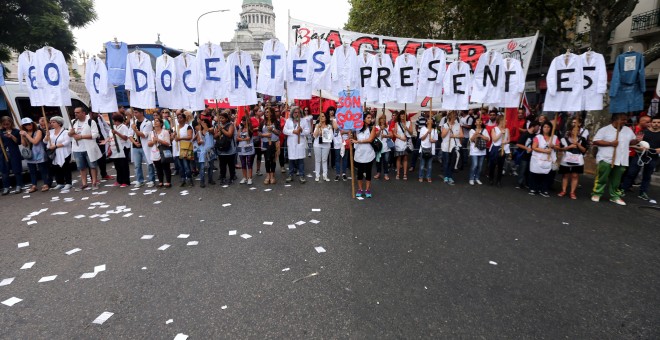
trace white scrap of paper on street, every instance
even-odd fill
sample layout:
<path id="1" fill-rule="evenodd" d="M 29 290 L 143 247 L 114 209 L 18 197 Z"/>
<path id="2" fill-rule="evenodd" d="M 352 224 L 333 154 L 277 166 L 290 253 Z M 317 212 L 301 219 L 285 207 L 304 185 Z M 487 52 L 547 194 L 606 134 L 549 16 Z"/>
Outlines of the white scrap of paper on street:
<path id="1" fill-rule="evenodd" d="M 166 324 L 169 324 L 173 322 L 173 319 L 170 319 L 166 321 Z"/>
<path id="2" fill-rule="evenodd" d="M 100 219 L 101 222 L 105 222 L 110 221 L 110 218 L 104 218 Z"/>
<path id="3" fill-rule="evenodd" d="M 174 340 L 186 340 L 188 337 L 188 335 L 181 333 L 180 333 L 175 336 Z"/>
<path id="4" fill-rule="evenodd" d="M 125 214 L 121 217 L 129 217 L 133 215 L 133 213 L 128 213 L 126 214 Z"/>
<path id="5" fill-rule="evenodd" d="M 25 263 L 20 269 L 29 269 L 33 267 L 33 265 L 37 262 L 27 262 L 29 263 Z"/>
<path id="6" fill-rule="evenodd" d="M 231 206 L 231 203 L 226 203 L 221 206 L 223 207 L 227 207 Z"/>
<path id="7" fill-rule="evenodd" d="M 169 248 L 171 246 L 167 244 L 166 244 L 162 245 L 162 246 L 157 249 L 159 250 L 165 250 Z"/>
<path id="8" fill-rule="evenodd" d="M 25 242 L 21 243 L 18 243 L 18 248 L 28 247 L 29 246 L 29 242 Z"/>
<path id="9" fill-rule="evenodd" d="M 82 197 L 81 200 L 87 200 L 90 198 L 88 197 Z"/>
<path id="10" fill-rule="evenodd" d="M 30 225 L 37 224 L 37 221 L 29 221 L 28 220 L 27 225 Z"/>
<path id="11" fill-rule="evenodd" d="M 95 319 L 92 323 L 101 325 L 111 317 L 115 314 L 114 313 L 105 311 L 107 312 L 104 312 Z"/>
<path id="12" fill-rule="evenodd" d="M 493 265 L 497 265 L 497 262 L 493 261 L 489 261 L 489 264 Z"/>
<path id="13" fill-rule="evenodd" d="M 187 234 L 181 234 L 176 238 L 185 239 L 187 238 L 191 235 Z"/>
<path id="14" fill-rule="evenodd" d="M 237 234 L 237 231 L 235 230 L 230 230 L 228 234 L 231 236 L 233 236 Z"/>
<path id="15" fill-rule="evenodd" d="M 52 281 L 56 279 L 57 275 L 52 275 L 54 276 L 46 276 L 41 278 L 38 282 L 39 283 L 47 282 Z"/>
<path id="16" fill-rule="evenodd" d="M 66 252 L 65 254 L 67 255 L 71 255 L 77 252 L 81 251 L 81 249 L 79 248 L 75 248 L 71 250 Z"/>
<path id="17" fill-rule="evenodd" d="M 78 215 L 74 216 L 74 218 L 79 219 L 86 217 L 85 215 Z"/>
<path id="18" fill-rule="evenodd" d="M 263 225 L 273 225 L 273 222 L 269 221 L 265 221 L 264 223 L 263 221 Z"/>
<path id="19" fill-rule="evenodd" d="M 10 307 L 16 304 L 17 303 L 22 301 L 22 299 L 14 297 L 13 297 L 1 302 L 3 304 Z"/>
<path id="20" fill-rule="evenodd" d="M 282 269 L 282 272 L 285 272 L 290 270 L 291 269 L 287 267 L 287 268 Z"/>
<path id="21" fill-rule="evenodd" d="M 154 205 L 162 203 L 162 201 L 156 201 L 152 204 L 156 204 Z"/>
<path id="22" fill-rule="evenodd" d="M 30 195 L 26 195 L 22 197 L 25 198 L 23 199 L 30 198 Z"/>
<path id="23" fill-rule="evenodd" d="M 317 220 L 312 219 L 314 220 L 310 220 L 310 223 L 317 224 L 321 222 Z"/>
<path id="24" fill-rule="evenodd" d="M 320 247 L 315 247 L 315 250 L 319 253 L 325 253 L 326 251 L 323 247 L 319 246 Z"/>
<path id="25" fill-rule="evenodd" d="M 289 226 L 288 224 L 288 229 L 296 229 L 296 226 L 294 224 L 290 224 Z"/>
<path id="26" fill-rule="evenodd" d="M 96 275 L 96 273 L 92 273 L 94 272 L 90 273 L 85 273 L 79 278 L 84 279 L 94 278 Z"/>
<path id="27" fill-rule="evenodd" d="M 239 236 L 243 238 L 245 239 L 248 239 L 252 237 L 251 235 L 247 234 L 243 234 Z"/>
<path id="28" fill-rule="evenodd" d="M 303 221 L 299 221 L 295 223 L 295 224 L 299 226 L 304 224 L 307 222 Z"/>
<path id="29" fill-rule="evenodd" d="M 187 246 L 191 246 L 198 245 L 198 241 L 191 241 L 187 243 Z"/>
<path id="30" fill-rule="evenodd" d="M 99 274 L 98 273 L 106 270 L 106 266 L 104 263 L 103 265 L 95 266 L 94 271 L 95 274 Z"/>
<path id="31" fill-rule="evenodd" d="M 220 308 L 223 310 L 227 309 L 227 305 L 224 305 Z"/>
<path id="32" fill-rule="evenodd" d="M 311 212 L 320 212 L 321 210 L 322 209 L 315 208 L 311 210 L 313 211 Z"/>
<path id="33" fill-rule="evenodd" d="M 65 215 L 69 213 L 68 212 L 64 212 L 60 211 L 62 212 L 57 212 L 50 214 L 53 216 L 61 215 Z"/>
<path id="34" fill-rule="evenodd" d="M 11 284 L 15 278 L 13 276 L 12 278 L 8 278 L 4 279 L 1 281 L 0 282 L 0 286 L 5 286 Z"/>
<path id="35" fill-rule="evenodd" d="M 269 188 L 268 189 L 264 189 L 264 192 L 269 192 L 273 190 Z"/>
<path id="36" fill-rule="evenodd" d="M 363 197 L 359 197 L 356 199 L 360 200 L 364 200 L 364 198 Z"/>
<path id="37" fill-rule="evenodd" d="M 254 187 L 251 187 L 250 190 L 255 190 L 258 188 Z"/>
<path id="38" fill-rule="evenodd" d="M 131 192 L 133 193 L 128 193 L 129 196 L 134 196 L 137 194 L 135 193 Z"/>
<path id="39" fill-rule="evenodd" d="M 148 240 L 153 238 L 155 236 L 153 235 L 144 235 L 140 238 L 143 240 Z"/>

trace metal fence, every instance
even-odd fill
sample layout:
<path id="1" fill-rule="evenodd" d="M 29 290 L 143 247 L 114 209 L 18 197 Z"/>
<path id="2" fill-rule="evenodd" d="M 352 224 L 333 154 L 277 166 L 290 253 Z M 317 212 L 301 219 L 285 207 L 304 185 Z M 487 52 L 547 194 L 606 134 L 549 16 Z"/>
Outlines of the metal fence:
<path id="1" fill-rule="evenodd" d="M 638 32 L 646 30 L 660 26 L 660 9 L 656 9 L 654 10 L 638 14 L 632 17 L 631 33 Z"/>

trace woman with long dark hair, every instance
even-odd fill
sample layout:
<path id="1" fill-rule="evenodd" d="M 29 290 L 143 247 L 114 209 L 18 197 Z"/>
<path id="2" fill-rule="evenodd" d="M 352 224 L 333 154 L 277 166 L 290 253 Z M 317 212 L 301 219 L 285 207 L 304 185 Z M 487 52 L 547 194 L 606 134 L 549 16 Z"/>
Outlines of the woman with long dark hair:
<path id="1" fill-rule="evenodd" d="M 246 113 L 242 118 L 238 129 L 238 133 L 236 139 L 238 142 L 238 156 L 240 160 L 242 173 L 243 177 L 239 183 L 242 184 L 252 185 L 252 180 L 253 164 L 255 152 L 254 145 L 252 142 L 252 136 L 253 130 L 250 117 Z"/>
<path id="2" fill-rule="evenodd" d="M 50 186 L 47 163 L 45 162 L 46 156 L 45 147 L 42 141 L 44 136 L 42 132 L 30 118 L 23 118 L 21 122 L 21 129 L 20 133 L 21 137 L 21 144 L 25 147 L 30 149 L 32 153 L 32 157 L 30 159 L 26 159 L 31 179 L 31 185 L 27 192 L 30 193 L 37 191 L 37 187 L 38 175 L 40 174 L 44 184 L 41 188 L 42 192 L 48 191 Z"/>
<path id="3" fill-rule="evenodd" d="M 371 171 L 376 154 L 371 144 L 371 143 L 376 137 L 376 129 L 373 128 L 374 118 L 371 113 L 367 113 L 364 117 L 364 126 L 356 133 L 356 138 L 351 141 L 355 146 L 355 152 L 354 156 L 355 166 L 357 169 L 357 174 L 358 192 L 356 193 L 356 197 L 362 197 L 364 188 L 364 194 L 366 198 L 372 198 L 371 187 Z"/>
<path id="4" fill-rule="evenodd" d="M 232 183 L 236 171 L 235 166 L 236 143 L 235 140 L 235 127 L 230 120 L 228 111 L 225 110 L 218 114 L 218 125 L 215 130 L 214 135 L 215 139 L 219 141 L 224 138 L 226 138 L 228 147 L 223 150 L 218 150 L 218 155 L 220 167 L 220 185 L 228 185 Z M 227 180 L 227 170 L 229 170 L 229 177 Z"/>
<path id="5" fill-rule="evenodd" d="M 333 140 L 333 132 L 337 127 L 336 121 L 330 121 L 330 117 L 329 112 L 323 112 L 319 114 L 318 121 L 313 131 L 313 145 L 314 147 L 316 182 L 319 182 L 321 177 L 321 171 L 322 173 L 322 177 L 324 181 L 331 181 L 328 177 L 328 158 Z"/>
<path id="6" fill-rule="evenodd" d="M 415 150 L 408 150 L 408 140 L 412 137 L 413 129 L 412 122 L 407 120 L 407 116 L 405 111 L 401 110 L 396 115 L 394 119 L 394 126 L 392 129 L 393 138 L 395 139 L 395 149 L 394 156 L 396 159 L 396 179 L 399 180 L 402 168 L 403 175 L 402 179 L 407 181 L 408 161 L 408 152 L 412 152 Z"/>
<path id="7" fill-rule="evenodd" d="M 261 123 L 259 129 L 259 135 L 261 138 L 261 144 L 264 155 L 266 175 L 264 182 L 264 184 L 276 184 L 275 173 L 277 154 L 277 150 L 280 138 L 281 128 L 274 109 L 268 106 L 264 120 Z"/>
<path id="8" fill-rule="evenodd" d="M 552 124 L 546 120 L 541 126 L 541 132 L 534 138 L 532 146 L 532 155 L 530 163 L 531 182 L 529 195 L 534 195 L 537 193 L 544 197 L 549 197 L 550 181 L 550 173 L 552 170 L 552 165 L 556 160 L 555 148 L 557 147 L 557 141 L 556 137 L 551 135 L 552 131 Z"/>

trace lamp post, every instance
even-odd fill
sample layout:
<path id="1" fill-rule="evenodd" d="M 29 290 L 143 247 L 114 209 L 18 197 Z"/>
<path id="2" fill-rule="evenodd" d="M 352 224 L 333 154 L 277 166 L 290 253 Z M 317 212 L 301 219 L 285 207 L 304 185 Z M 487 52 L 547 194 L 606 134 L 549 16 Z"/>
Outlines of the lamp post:
<path id="1" fill-rule="evenodd" d="M 211 13 L 222 12 L 226 12 L 230 10 L 228 9 L 224 9 L 222 10 L 216 10 L 207 12 L 200 15 L 197 20 L 197 45 L 199 48 L 199 42 L 200 44 L 199 37 L 199 20 L 204 16 Z"/>

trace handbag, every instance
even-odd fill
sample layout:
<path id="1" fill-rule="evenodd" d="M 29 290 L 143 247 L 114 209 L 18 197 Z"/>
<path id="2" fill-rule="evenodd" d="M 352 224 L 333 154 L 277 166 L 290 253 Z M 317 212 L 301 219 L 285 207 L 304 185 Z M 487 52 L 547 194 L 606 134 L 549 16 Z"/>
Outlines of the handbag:
<path id="1" fill-rule="evenodd" d="M 565 152 L 563 158 L 563 162 L 569 165 L 576 166 L 584 165 L 584 156 L 580 153 L 575 153 Z"/>
<path id="2" fill-rule="evenodd" d="M 173 154 L 171 148 L 168 147 L 164 145 L 159 145 L 158 148 L 160 155 L 160 159 L 161 163 L 172 163 L 173 161 Z"/>
<path id="3" fill-rule="evenodd" d="M 381 140 L 377 138 L 373 138 L 375 139 L 370 143 L 375 153 L 380 153 L 382 150 L 383 145 Z"/>
<path id="4" fill-rule="evenodd" d="M 24 145 L 19 145 L 20 154 L 24 160 L 30 160 L 33 158 L 33 154 L 31 148 L 23 146 Z"/>
<path id="5" fill-rule="evenodd" d="M 50 150 L 52 149 L 46 148 L 47 157 L 52 161 L 56 156 L 56 149 Z M 61 129 L 61 131 L 56 138 L 53 144 L 56 145 L 57 145 L 57 141 L 58 139 L 64 131 L 64 129 Z"/>
<path id="6" fill-rule="evenodd" d="M 179 143 L 180 149 L 180 153 L 179 158 L 181 159 L 194 160 L 193 145 L 191 141 L 181 140 Z"/>
<path id="7" fill-rule="evenodd" d="M 214 148 L 215 148 L 217 153 L 225 152 L 230 150 L 231 146 L 231 142 L 230 138 L 226 136 L 221 132 L 220 138 L 215 142 Z"/>
<path id="8" fill-rule="evenodd" d="M 403 127 L 400 122 L 398 124 L 400 128 L 406 136 L 406 150 L 404 150 L 408 153 L 412 153 L 414 149 L 414 144 L 413 146 L 412 138 L 407 135 L 406 131 Z"/>
<path id="9" fill-rule="evenodd" d="M 432 149 L 431 147 L 425 148 L 427 147 L 423 147 L 422 150 L 422 158 L 424 159 L 428 159 L 432 158 Z"/>

